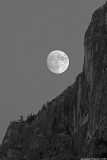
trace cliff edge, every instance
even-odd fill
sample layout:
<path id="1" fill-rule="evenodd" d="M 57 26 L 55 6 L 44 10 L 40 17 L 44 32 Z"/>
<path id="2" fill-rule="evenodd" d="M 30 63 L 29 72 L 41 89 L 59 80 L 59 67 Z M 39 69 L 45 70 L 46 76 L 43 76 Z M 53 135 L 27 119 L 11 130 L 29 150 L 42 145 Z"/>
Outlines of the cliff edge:
<path id="1" fill-rule="evenodd" d="M 64 160 L 78 160 L 81 158 L 107 158 L 107 1 L 103 6 L 99 8 L 93 13 L 92 18 L 84 37 L 84 59 L 83 70 L 77 77 L 74 83 L 65 90 L 57 97 L 50 102 L 49 102 L 35 115 L 30 116 L 26 120 L 18 121 L 12 121 L 8 127 L 0 148 L 0 160 Z"/>

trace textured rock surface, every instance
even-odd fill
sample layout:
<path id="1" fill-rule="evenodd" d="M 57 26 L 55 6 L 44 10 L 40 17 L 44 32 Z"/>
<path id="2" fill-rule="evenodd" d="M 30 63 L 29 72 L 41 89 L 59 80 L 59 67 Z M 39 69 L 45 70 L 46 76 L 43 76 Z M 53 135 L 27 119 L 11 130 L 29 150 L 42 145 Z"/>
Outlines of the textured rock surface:
<path id="1" fill-rule="evenodd" d="M 62 93 L 57 97 L 50 102 L 39 111 L 37 115 L 30 116 L 26 121 L 18 121 L 11 122 L 8 128 L 1 145 L 0 150 L 0 160 L 5 160 L 9 159 L 14 160 L 60 160 L 77 160 L 81 158 L 87 158 L 91 157 L 98 158 L 96 157 L 103 158 L 107 157 L 107 78 L 107 15 L 107 2 L 101 7 L 99 8 L 93 13 L 91 21 L 87 30 L 85 34 L 84 41 L 84 59 L 83 70 L 77 77 L 74 83 L 70 86 Z"/>

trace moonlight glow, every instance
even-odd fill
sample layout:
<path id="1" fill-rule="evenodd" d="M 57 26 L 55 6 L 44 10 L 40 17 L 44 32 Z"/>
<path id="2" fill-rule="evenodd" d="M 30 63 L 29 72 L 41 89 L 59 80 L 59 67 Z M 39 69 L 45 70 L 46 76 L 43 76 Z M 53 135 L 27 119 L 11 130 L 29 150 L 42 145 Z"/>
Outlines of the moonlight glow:
<path id="1" fill-rule="evenodd" d="M 58 74 L 62 73 L 67 69 L 69 65 L 69 61 L 68 56 L 63 52 L 58 50 L 54 50 L 56 51 L 53 51 L 48 55 L 47 60 L 47 66 L 51 72 Z"/>

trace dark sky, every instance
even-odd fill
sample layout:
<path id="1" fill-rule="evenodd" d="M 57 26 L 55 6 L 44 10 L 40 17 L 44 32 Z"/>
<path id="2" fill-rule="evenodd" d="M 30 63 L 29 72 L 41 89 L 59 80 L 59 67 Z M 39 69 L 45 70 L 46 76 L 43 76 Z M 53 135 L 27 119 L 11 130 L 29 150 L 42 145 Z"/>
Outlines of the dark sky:
<path id="1" fill-rule="evenodd" d="M 28 114 L 32 113 L 36 114 L 40 110 L 42 105 L 48 101 L 50 101 L 60 94 L 65 89 L 74 82 L 77 75 L 82 71 L 84 55 L 84 50 L 83 45 L 84 35 L 87 28 L 91 19 L 92 14 L 94 10 L 105 3 L 105 0 L 0 0 L 0 144 L 2 140 L 10 121 L 16 120 L 20 119 L 21 114 L 25 119 Z M 47 55 L 52 51 L 57 49 L 64 51 L 68 56 L 70 61 L 70 65 L 68 69 L 63 73 L 58 75 L 51 72 L 49 70 L 47 67 L 46 62 Z"/>

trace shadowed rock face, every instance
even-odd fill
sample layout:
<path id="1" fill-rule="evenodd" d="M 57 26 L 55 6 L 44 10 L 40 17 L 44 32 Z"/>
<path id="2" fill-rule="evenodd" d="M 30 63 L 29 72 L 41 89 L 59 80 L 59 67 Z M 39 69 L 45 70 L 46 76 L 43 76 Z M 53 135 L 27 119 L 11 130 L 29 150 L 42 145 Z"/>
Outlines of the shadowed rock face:
<path id="1" fill-rule="evenodd" d="M 87 30 L 84 37 L 84 59 L 83 70 L 77 77 L 74 83 L 65 90 L 57 97 L 50 102 L 38 112 L 38 114 L 30 117 L 25 121 L 21 121 L 19 122 L 15 121 L 10 124 L 5 135 L 0 148 L 1 154 L 1 160 L 5 159 L 18 160 L 60 160 L 77 160 L 81 158 L 87 158 L 91 157 L 96 158 L 103 158 L 107 157 L 107 2 L 101 7 L 99 8 L 93 13 L 91 21 Z"/>

